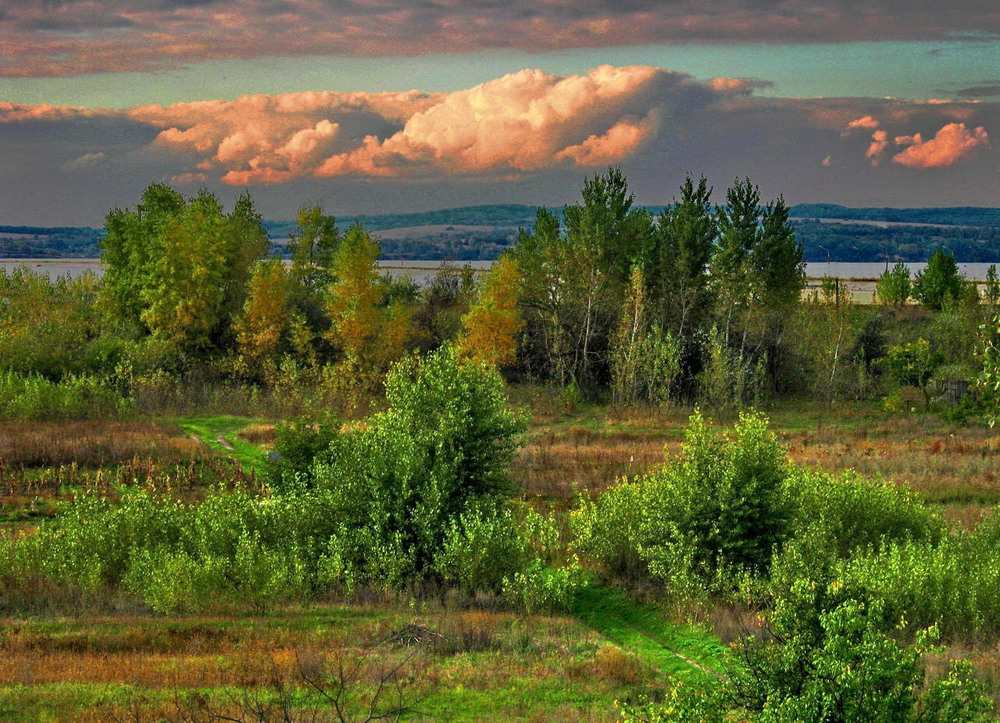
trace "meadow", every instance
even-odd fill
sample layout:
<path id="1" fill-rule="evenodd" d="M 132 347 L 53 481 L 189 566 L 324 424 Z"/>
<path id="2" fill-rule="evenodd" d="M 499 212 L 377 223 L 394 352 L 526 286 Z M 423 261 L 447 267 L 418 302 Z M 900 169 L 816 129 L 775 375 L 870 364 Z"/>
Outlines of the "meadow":
<path id="1" fill-rule="evenodd" d="M 564 611 L 525 613 L 493 594 L 462 595 L 454 591 L 397 592 L 365 588 L 348 595 L 335 590 L 302 602 L 285 601 L 260 609 L 223 601 L 186 614 L 161 614 L 123 590 L 82 591 L 64 583 L 5 590 L 0 662 L 0 715 L 6 720 L 366 720 L 381 716 L 411 720 L 620 720 L 623 704 L 666 700 L 681 683 L 700 685 L 727 671 L 728 646 L 759 625 L 755 608 L 723 600 L 687 607 L 664 603 L 647 583 L 624 593 L 599 575 Z M 201 414 L 183 417 L 61 422 L 3 422 L 0 503 L 5 537 L 22 536 L 56 516 L 80 493 L 117 497 L 124 486 L 139 486 L 189 503 L 204 499 L 212 488 L 263 490 L 266 452 L 275 447 L 274 418 Z M 995 434 L 983 426 L 950 422 L 932 414 L 890 414 L 872 401 L 835 406 L 801 403 L 776 405 L 769 412 L 771 426 L 795 463 L 832 471 L 854 469 L 911 490 L 955 529 L 971 529 L 1000 502 Z M 513 387 L 510 398 L 532 419 L 510 469 L 520 497 L 564 520 L 582 490 L 596 496 L 624 477 L 646 474 L 680 451 L 690 409 L 641 405 L 623 408 L 583 403 L 568 409 L 555 389 Z M 930 660 L 931 670 L 944 670 L 949 659 L 968 659 L 993 700 L 1000 700 L 1000 648 L 992 634 L 953 640 Z"/>

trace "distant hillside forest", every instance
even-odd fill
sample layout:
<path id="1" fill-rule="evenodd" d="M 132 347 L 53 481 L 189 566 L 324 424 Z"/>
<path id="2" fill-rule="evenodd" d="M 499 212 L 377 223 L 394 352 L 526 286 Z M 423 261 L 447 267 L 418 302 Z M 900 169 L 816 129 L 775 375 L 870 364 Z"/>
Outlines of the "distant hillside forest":
<path id="1" fill-rule="evenodd" d="M 801 204 L 790 207 L 790 221 L 804 247 L 806 261 L 870 262 L 891 261 L 924 262 L 940 247 L 952 253 L 958 262 L 1000 262 L 1000 208 L 963 207 L 947 208 L 853 208 L 829 204 Z M 359 220 L 367 230 L 379 236 L 382 259 L 409 260 L 413 259 L 492 260 L 516 243 L 519 229 L 531 227 L 539 207 L 524 205 L 487 205 L 416 213 L 344 217 L 337 222 L 343 232 Z M 83 227 L 36 227 L 0 225 L 0 258 L 93 258 L 101 255 L 100 242 L 105 230 Z M 296 227 L 295 221 L 264 221 L 265 226 L 276 252 L 287 257 L 287 238 Z M 662 213 L 664 206 L 646 207 L 652 215 Z"/>

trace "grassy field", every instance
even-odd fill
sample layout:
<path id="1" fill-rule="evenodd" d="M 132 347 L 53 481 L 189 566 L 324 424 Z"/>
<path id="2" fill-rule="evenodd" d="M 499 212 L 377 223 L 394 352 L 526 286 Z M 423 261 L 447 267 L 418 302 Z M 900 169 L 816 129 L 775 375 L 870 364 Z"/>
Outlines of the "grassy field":
<path id="1" fill-rule="evenodd" d="M 488 599 L 461 602 L 431 596 L 421 601 L 365 595 L 272 610 L 259 615 L 222 607 L 194 617 L 159 617 L 126 600 L 109 610 L 69 596 L 28 615 L 0 619 L 0 720 L 206 720 L 223 715 L 239 720 L 337 720 L 337 706 L 345 707 L 344 720 L 363 720 L 365 711 L 417 720 L 615 720 L 617 702 L 662 698 L 675 679 L 708 682 L 725 673 L 725 646 L 746 625 L 738 611 L 711 610 L 694 624 L 671 611 L 641 605 L 608 588 L 592 587 L 562 616 L 514 615 Z M 0 534 L 20 534 L 47 519 L 77 493 L 91 489 L 113 495 L 120 484 L 160 485 L 180 499 L 198 499 L 212 483 L 256 485 L 273 435 L 272 420 L 203 416 L 166 420 L 63 423 L 0 423 Z M 832 470 L 853 469 L 910 487 L 956 526 L 971 526 L 1000 501 L 995 431 L 920 414 L 890 415 L 875 403 L 851 403 L 828 409 L 820 405 L 786 404 L 770 411 L 771 422 L 796 462 Z M 580 491 L 600 492 L 623 476 L 643 474 L 679 450 L 690 410 L 583 406 L 567 411 L 556 399 L 515 389 L 515 401 L 531 408 L 533 422 L 511 472 L 527 498 L 565 510 Z M 968 657 L 997 698 L 1000 693 L 1000 646 L 990 640 L 951 649 L 944 655 Z"/>

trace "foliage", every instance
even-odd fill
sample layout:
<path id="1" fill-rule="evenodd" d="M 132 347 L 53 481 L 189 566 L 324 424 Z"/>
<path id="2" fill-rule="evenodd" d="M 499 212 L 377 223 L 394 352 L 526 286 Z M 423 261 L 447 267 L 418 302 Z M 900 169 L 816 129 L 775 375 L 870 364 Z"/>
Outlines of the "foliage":
<path id="1" fill-rule="evenodd" d="M 790 537 L 797 539 L 812 535 L 819 537 L 826 552 L 835 557 L 847 558 L 856 551 L 873 551 L 889 544 L 907 541 L 938 542 L 945 534 L 945 524 L 913 493 L 892 483 L 868 480 L 851 471 L 836 474 L 794 466 L 786 482 L 785 493 L 791 510 Z"/>
<path id="2" fill-rule="evenodd" d="M 963 532 L 933 540 L 903 540 L 846 561 L 837 567 L 837 575 L 844 587 L 860 598 L 880 600 L 893 618 L 905 618 L 920 626 L 938 625 L 948 638 L 994 638 L 1000 633 L 1000 564 L 996 552 L 1000 531 L 995 513 L 990 521 L 983 523 L 972 533 Z"/>
<path id="3" fill-rule="evenodd" d="M 977 355 L 980 368 L 976 381 L 980 396 L 981 402 L 986 410 L 986 419 L 991 427 L 995 426 L 997 420 L 1000 415 L 1000 315 L 994 315 L 989 322 L 980 326 L 977 341 Z"/>
<path id="4" fill-rule="evenodd" d="M 369 389 L 382 379 L 391 364 L 402 357 L 408 332 L 409 312 L 403 304 L 385 305 L 386 289 L 378 275 L 377 262 L 379 252 L 377 242 L 368 235 L 358 223 L 347 232 L 333 255 L 331 270 L 337 279 L 326 291 L 326 310 L 331 324 L 326 336 L 341 351 L 343 367 L 337 376 L 348 393 Z"/>
<path id="5" fill-rule="evenodd" d="M 258 370 L 274 363 L 274 359 L 281 348 L 289 322 L 289 279 L 280 259 L 272 258 L 255 263 L 247 285 L 246 299 L 241 314 L 235 320 L 234 325 L 238 348 L 249 366 Z"/>
<path id="6" fill-rule="evenodd" d="M 64 276 L 53 281 L 22 266 L 10 273 L 0 268 L 0 369 L 30 374 L 42 374 L 51 379 L 57 379 L 67 374 L 98 373 L 114 363 L 119 347 L 115 340 L 105 336 L 97 300 L 102 282 L 89 272 L 73 280 Z"/>
<path id="7" fill-rule="evenodd" d="M 962 296 L 965 283 L 952 253 L 946 253 L 939 247 L 930 258 L 925 269 L 917 274 L 913 284 L 913 296 L 926 307 L 939 311 L 948 299 L 957 300 Z"/>
<path id="8" fill-rule="evenodd" d="M 612 488 L 594 502 L 585 497 L 571 516 L 576 548 L 599 559 L 619 574 L 640 575 L 646 567 L 652 577 L 675 582 L 696 580 L 701 584 L 733 585 L 742 572 L 765 572 L 773 554 L 788 535 L 789 513 L 782 490 L 789 472 L 784 450 L 768 428 L 764 416 L 744 413 L 730 435 L 710 428 L 698 412 L 689 421 L 681 456 L 644 478 Z"/>
<path id="9" fill-rule="evenodd" d="M 331 545 L 330 558 L 342 575 L 381 585 L 402 586 L 430 572 L 452 526 L 470 507 L 505 494 L 511 488 L 506 468 L 516 448 L 523 421 L 505 407 L 504 384 L 496 372 L 474 364 L 460 363 L 453 348 L 445 347 L 422 360 L 407 360 L 394 367 L 386 382 L 387 411 L 371 416 L 365 428 L 346 431 L 333 440 L 326 462 L 315 468 L 315 485 L 329 514 L 340 526 L 337 538 Z"/>
<path id="10" fill-rule="evenodd" d="M 635 267 L 625 302 L 626 306 L 613 339 L 610 352 L 611 364 L 612 396 L 615 403 L 630 404 L 641 399 L 657 403 L 665 403 L 671 398 L 675 381 L 680 373 L 680 350 L 678 340 L 656 322 L 650 322 L 644 298 L 645 294 L 641 269 Z"/>
<path id="11" fill-rule="evenodd" d="M 179 352 L 203 351 L 213 346 L 224 347 L 231 343 L 231 322 L 244 304 L 246 284 L 254 262 L 264 255 L 270 243 L 248 194 L 238 199 L 231 214 L 224 216 L 216 197 L 205 190 L 189 201 L 165 184 L 153 184 L 147 188 L 134 212 L 115 208 L 106 217 L 107 234 L 102 241 L 102 258 L 105 268 L 103 291 L 110 313 L 116 321 L 138 332 L 151 334 L 168 342 Z"/>
<path id="12" fill-rule="evenodd" d="M 481 284 L 478 296 L 462 319 L 463 331 L 457 342 L 459 354 L 474 361 L 500 367 L 510 366 L 516 360 L 518 336 L 524 324 L 517 308 L 517 298 L 521 279 L 514 256 L 504 255 L 496 262 Z"/>
<path id="13" fill-rule="evenodd" d="M 876 285 L 876 295 L 881 303 L 892 306 L 901 307 L 906 303 L 910 296 L 912 287 L 909 270 L 904 263 L 901 261 L 896 263 L 892 270 L 887 269 L 878 279 Z"/>
<path id="14" fill-rule="evenodd" d="M 775 722 L 813 720 L 837 722 L 860 721 L 983 721 L 992 707 L 979 684 L 971 680 L 967 667 L 953 668 L 946 677 L 928 682 L 922 658 L 933 650 L 934 629 L 918 633 L 916 647 L 908 649 L 882 631 L 885 612 L 877 603 L 866 604 L 851 599 L 828 605 L 817 601 L 817 592 L 802 580 L 788 600 L 779 600 L 769 622 L 770 635 L 762 640 L 747 639 L 740 650 L 741 665 L 731 668 L 733 700 L 756 720 Z"/>
<path id="15" fill-rule="evenodd" d="M 889 347 L 885 363 L 893 379 L 902 386 L 912 386 L 921 390 L 925 398 L 925 407 L 929 409 L 930 403 L 930 394 L 928 386 L 937 368 L 941 362 L 941 357 L 936 351 L 932 351 L 930 344 L 927 340 L 920 338 L 915 342 Z"/>
<path id="16" fill-rule="evenodd" d="M 95 377 L 88 375 L 68 375 L 58 382 L 51 381 L 39 375 L 26 375 L 10 371 L 0 373 L 0 417 L 4 418 L 28 420 L 61 420 L 95 418 L 115 416 L 129 409 L 129 403 Z"/>

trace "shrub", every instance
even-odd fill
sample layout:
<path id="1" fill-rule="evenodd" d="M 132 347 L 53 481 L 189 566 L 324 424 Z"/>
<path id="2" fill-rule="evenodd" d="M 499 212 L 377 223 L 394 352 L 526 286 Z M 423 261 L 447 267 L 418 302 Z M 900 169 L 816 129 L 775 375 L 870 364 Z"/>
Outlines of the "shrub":
<path id="1" fill-rule="evenodd" d="M 738 650 L 742 665 L 732 666 L 730 691 L 734 704 L 751 714 L 751 719 L 771 721 L 904 721 L 984 721 L 992 706 L 983 693 L 983 686 L 971 680 L 967 666 L 953 667 L 944 678 L 928 682 L 922 656 L 935 650 L 931 644 L 937 633 L 932 629 L 918 634 L 915 648 L 904 647 L 883 631 L 885 613 L 879 604 L 846 600 L 826 610 L 809 611 L 792 601 L 779 600 L 770 622 L 771 636 L 762 640 L 747 639 Z M 802 581 L 800 593 L 808 599 L 811 595 L 808 582 Z"/>
<path id="2" fill-rule="evenodd" d="M 34 420 L 61 420 L 116 416 L 127 408 L 126 401 L 104 386 L 96 377 L 84 375 L 69 375 L 57 383 L 36 374 L 25 374 L 9 371 L 0 374 L 0 416 L 13 419 Z"/>
<path id="3" fill-rule="evenodd" d="M 944 252 L 940 247 L 932 254 L 925 269 L 918 273 L 913 284 L 913 295 L 925 306 L 939 311 L 948 299 L 957 300 L 962 296 L 965 281 L 959 270 L 953 254 Z"/>
<path id="4" fill-rule="evenodd" d="M 854 550 L 870 551 L 887 544 L 911 540 L 937 541 L 945 534 L 945 522 L 927 508 L 913 492 L 890 483 L 868 480 L 852 471 L 837 474 L 795 467 L 787 480 L 785 491 L 792 514 L 790 521 L 790 535 L 796 539 L 808 533 L 824 535 L 831 554 L 835 557 L 848 557 Z"/>
<path id="5" fill-rule="evenodd" d="M 515 451 L 524 422 L 506 408 L 502 380 L 496 371 L 469 363 L 460 363 L 451 347 L 445 347 L 420 361 L 412 360 L 396 365 L 386 381 L 387 411 L 371 416 L 366 428 L 343 432 L 332 441 L 326 462 L 316 465 L 314 482 L 326 514 L 342 525 L 329 559 L 342 561 L 343 569 L 352 571 L 358 581 L 386 583 L 397 587 L 432 573 L 435 561 L 453 524 L 475 505 L 505 496 L 511 488 L 506 468 Z"/>
<path id="6" fill-rule="evenodd" d="M 783 450 L 761 414 L 743 414 L 730 435 L 711 429 L 698 412 L 690 420 L 681 456 L 645 478 L 613 487 L 594 503 L 586 499 L 571 517 L 578 550 L 595 556 L 618 574 L 640 574 L 645 566 L 652 576 L 676 583 L 697 578 L 702 584 L 720 582 L 724 586 L 732 585 L 743 572 L 759 573 L 767 570 L 772 555 L 787 535 L 789 512 L 782 490 L 790 470 Z"/>

